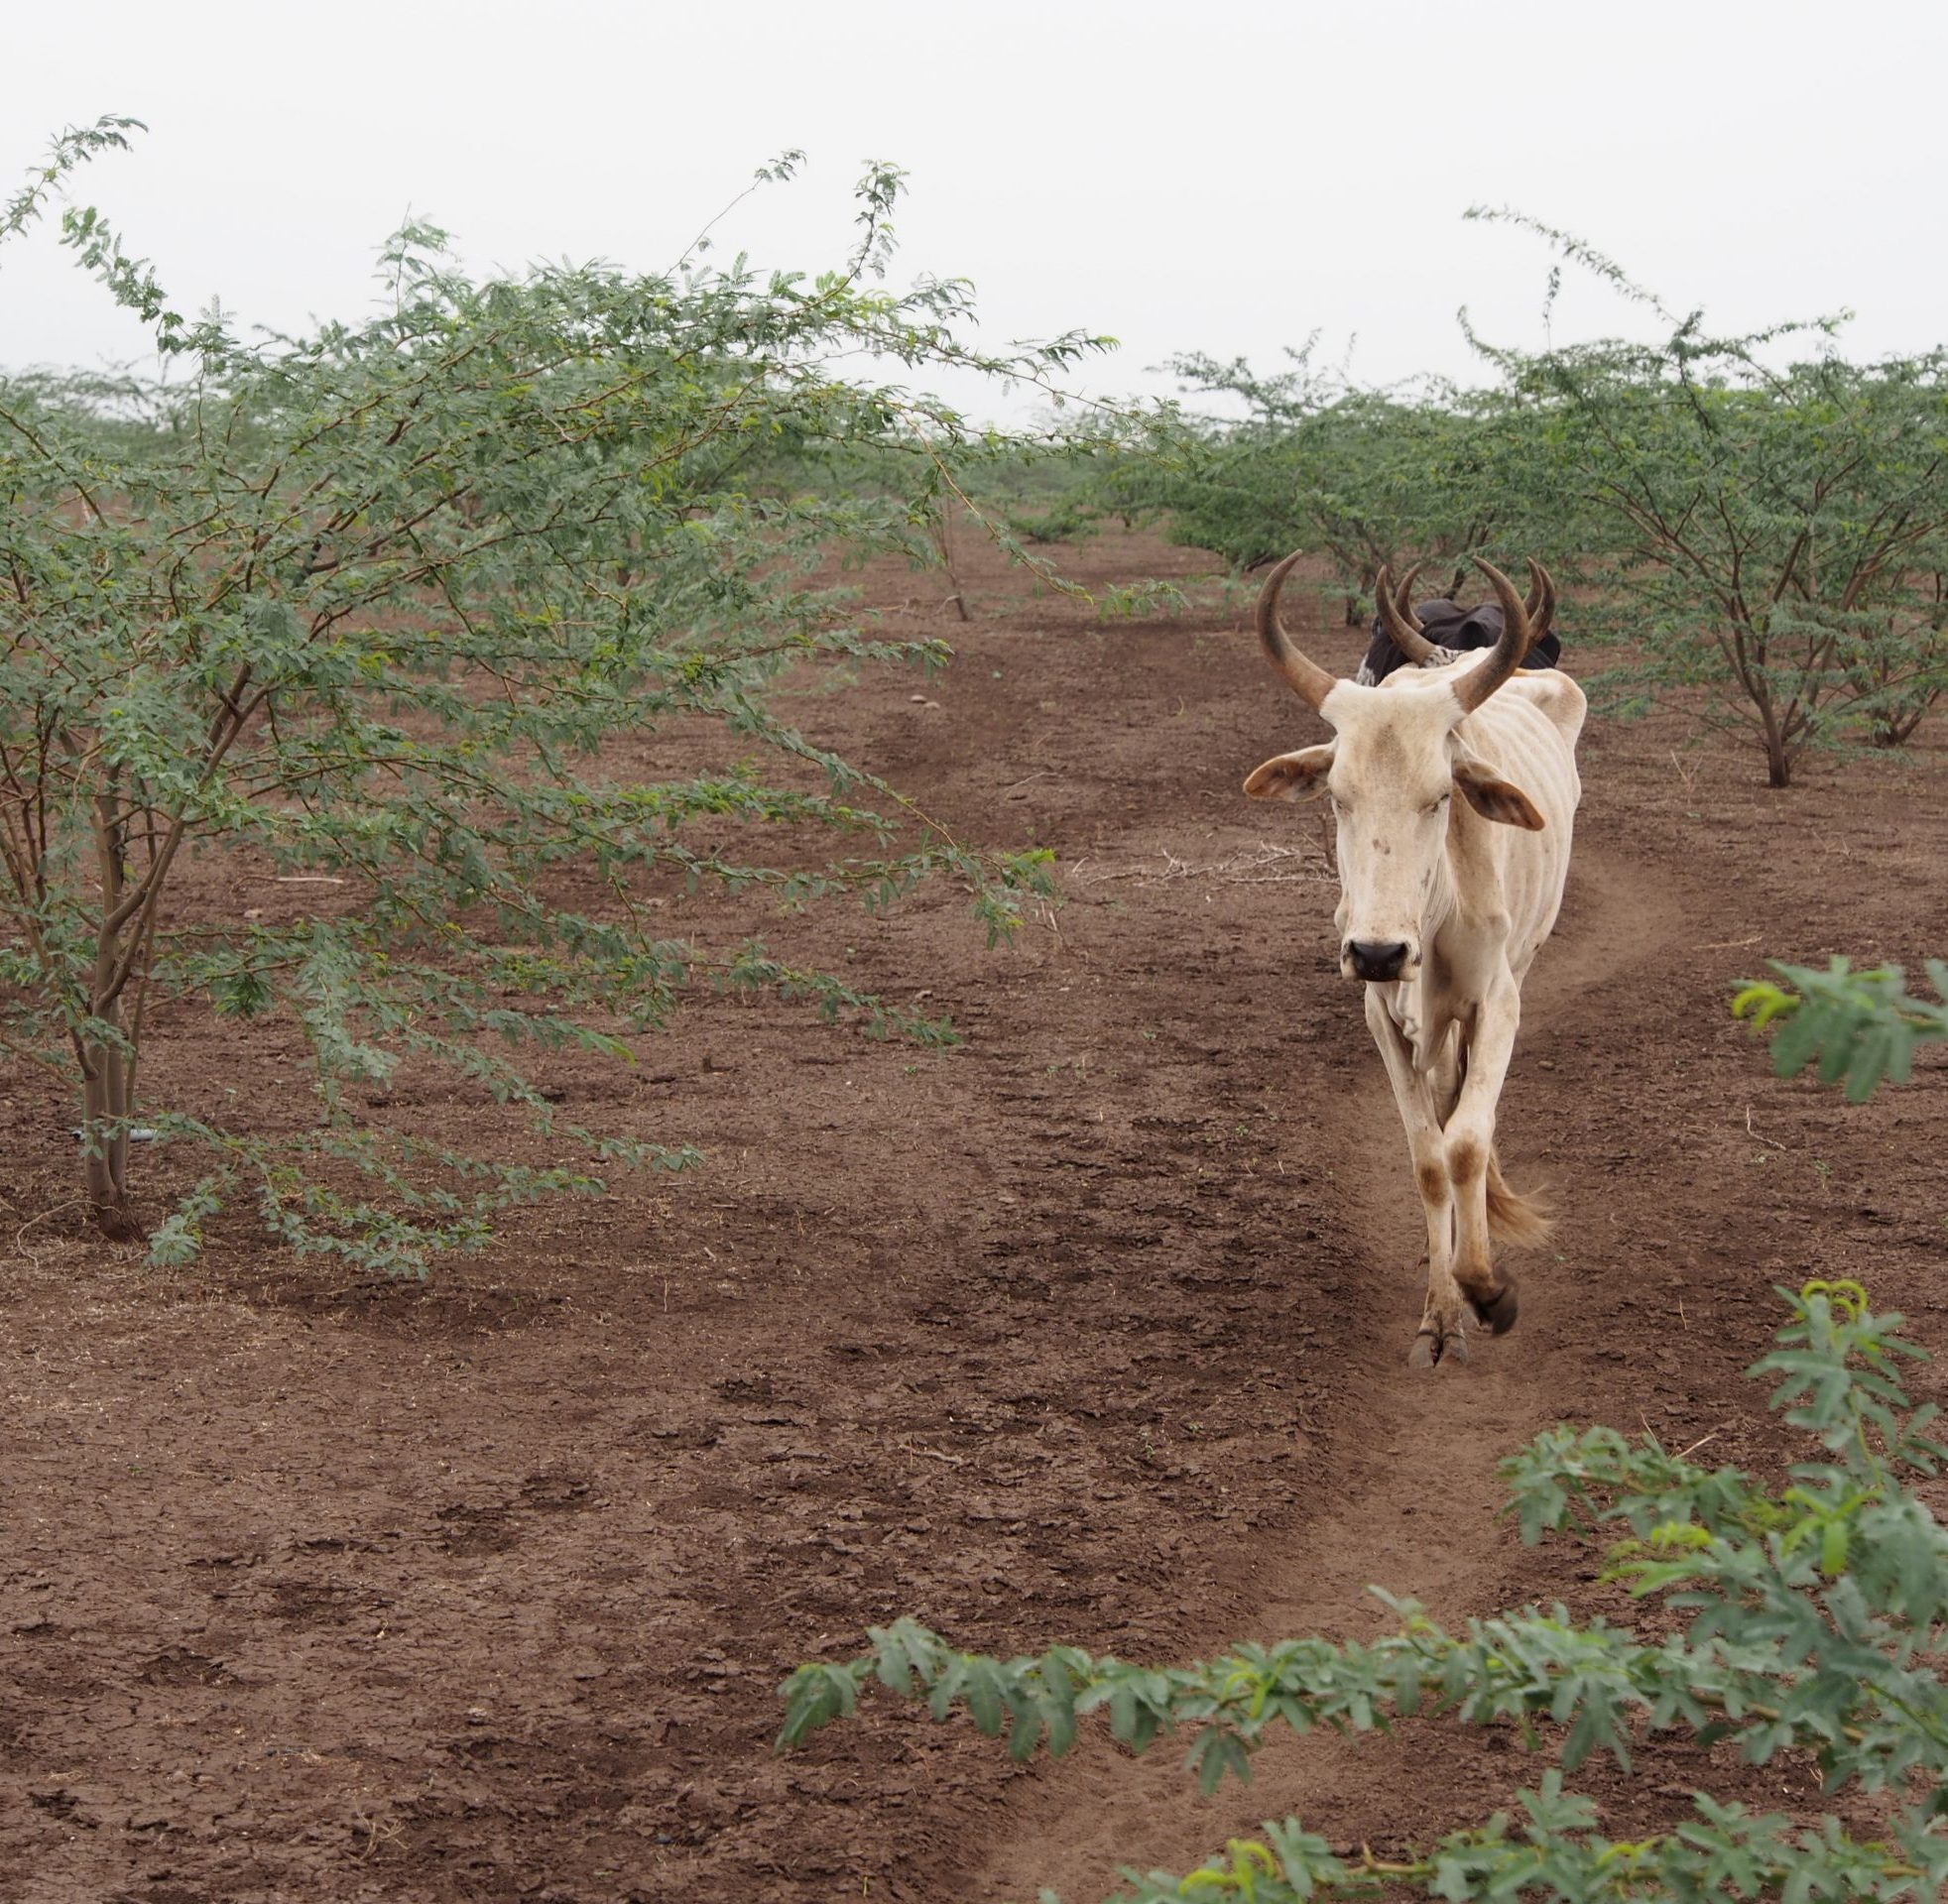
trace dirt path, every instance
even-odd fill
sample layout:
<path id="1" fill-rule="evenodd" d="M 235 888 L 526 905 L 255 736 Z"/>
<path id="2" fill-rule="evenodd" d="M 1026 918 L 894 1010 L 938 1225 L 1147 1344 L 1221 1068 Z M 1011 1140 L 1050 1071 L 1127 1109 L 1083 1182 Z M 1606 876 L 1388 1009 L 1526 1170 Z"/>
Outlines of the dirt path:
<path id="1" fill-rule="evenodd" d="M 539 1078 L 580 1124 L 707 1151 L 708 1169 L 521 1212 L 492 1251 L 400 1287 L 280 1259 L 239 1220 L 191 1275 L 159 1275 L 96 1240 L 74 1212 L 72 1118 L 30 1074 L 0 1067 L 0 1904 L 282 1904 L 290 1898 L 586 1904 L 971 1904 L 1058 1883 L 1068 1904 L 1095 1904 L 1117 1855 L 1181 1865 L 1264 1817 L 1298 1810 L 1335 1841 L 1400 1845 L 1503 1808 L 1540 1769 L 1506 1738 L 1431 1727 L 1267 1750 L 1252 1788 L 1188 1801 L 1173 1747 L 1131 1765 L 1096 1737 L 1064 1765 L 1012 1768 L 993 1744 L 886 1703 L 781 1757 L 776 1685 L 802 1658 L 850 1655 L 866 1626 L 911 1611 L 963 1645 L 1017 1652 L 1058 1641 L 1165 1661 L 1255 1633 L 1370 1631 L 1376 1580 L 1453 1614 L 1534 1599 L 1620 1611 L 1576 1545 L 1524 1550 L 1495 1520 L 1494 1462 L 1557 1416 L 1602 1420 L 1772 1472 L 1796 1453 L 1742 1375 L 1777 1322 L 1771 1283 L 1856 1274 L 1941 1346 L 1939 1187 L 1912 1161 L 1948 1153 L 1948 1093 L 1921 1085 L 1859 1111 L 1771 1078 L 1723 1000 L 1762 955 L 1920 958 L 1948 913 L 1939 756 L 1859 764 L 1780 799 L 1728 751 L 1684 752 L 1685 724 L 1592 725 L 1569 904 L 1533 976 L 1502 1119 L 1512 1175 L 1553 1187 L 1562 1259 L 1528 1258 L 1520 1328 L 1454 1375 L 1409 1375 L 1421 1244 L 1400 1134 L 1354 997 L 1328 956 L 1332 883 L 1313 818 L 1242 800 L 1242 774 L 1307 730 L 1219 590 L 1180 622 L 1103 627 L 969 555 L 972 624 L 945 619 L 929 578 L 886 567 L 862 578 L 896 630 L 950 636 L 960 657 L 937 681 L 866 676 L 787 702 L 808 734 L 904 786 L 965 839 L 1053 849 L 1068 902 L 990 954 L 952 893 L 925 892 L 885 917 L 648 891 L 672 936 L 768 937 L 777 953 L 955 1019 L 967 1042 L 942 1053 L 875 1041 L 787 1006 L 702 998 L 627 1069 L 562 1053 Z M 291 1026 L 169 1008 L 147 1074 L 185 1111 L 278 1125 L 312 1116 Z M 505 1137 L 484 1095 L 409 1069 L 373 1114 L 465 1148 Z M 210 860 L 189 869 L 183 903 L 214 918 L 309 903 L 306 892 Z M 1697 1772 L 1648 1752 L 1628 1781 L 1591 1766 L 1578 1782 L 1623 1829 Z M 1073 557 L 1089 580 L 1192 571 L 1193 553 L 1109 535 Z M 1804 1767 L 1775 1766 L 1738 1795 L 1794 1811 L 1814 1802 Z M 618 772 L 678 776 L 702 764 L 672 735 Z M 173 1149 L 144 1163 L 156 1202 L 197 1168 Z M 1349 666 L 1358 639 L 1317 614 L 1307 639 Z"/>
<path id="2" fill-rule="evenodd" d="M 1335 1088 L 1331 1169 L 1363 1251 L 1356 1314 L 1338 1344 L 1351 1363 L 1329 1473 L 1311 1477 L 1329 1507 L 1257 1556 L 1261 1609 L 1232 1628 L 1235 1638 L 1268 1640 L 1303 1634 L 1366 1638 L 1392 1624 L 1369 1585 L 1417 1600 L 1445 1623 L 1506 1606 L 1512 1548 L 1496 1467 L 1509 1450 L 1576 1409 L 1559 1384 L 1566 1360 L 1546 1347 L 1570 1306 L 1613 1307 L 1605 1277 L 1632 1274 L 1629 1261 L 1599 1254 L 1571 1279 L 1568 1262 L 1528 1257 L 1522 1325 L 1503 1341 L 1478 1338 L 1466 1368 L 1416 1373 L 1403 1362 L 1421 1295 L 1421 1228 L 1393 1098 L 1377 1058 Z M 1197 1796 L 1167 1742 L 1137 1763 L 1098 1741 L 1072 1764 L 1045 1769 L 1026 1790 L 967 1894 L 978 1899 L 1031 1899 L 1045 1884 L 1068 1900 L 1094 1900 L 1111 1890 L 1119 1864 L 1183 1871 L 1262 1816 L 1294 1812 L 1327 1825 L 1358 1821 L 1374 1784 L 1407 1776 L 1403 1764 L 1380 1771 L 1387 1740 L 1279 1740 L 1259 1756 L 1252 1792 Z M 1595 850 L 1579 854 L 1566 915 L 1527 984 L 1516 1070 L 1538 1080 L 1503 1132 L 1509 1157 L 1525 1157 L 1524 1126 L 1554 1119 L 1575 1077 L 1552 1069 L 1555 1027 L 1572 1022 L 1607 986 L 1666 957 L 1685 927 L 1668 879 L 1652 880 L 1627 860 Z M 1582 1250 L 1592 1201 L 1573 1177 L 1552 1187 L 1563 1255 Z M 1336 1006 L 1357 1019 L 1357 996 L 1343 987 Z"/>

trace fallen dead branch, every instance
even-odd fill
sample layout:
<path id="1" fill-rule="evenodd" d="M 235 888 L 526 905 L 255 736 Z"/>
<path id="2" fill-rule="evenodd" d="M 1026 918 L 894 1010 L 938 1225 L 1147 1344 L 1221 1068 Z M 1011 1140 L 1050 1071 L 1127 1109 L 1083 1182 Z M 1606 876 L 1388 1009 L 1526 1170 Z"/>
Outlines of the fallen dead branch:
<path id="1" fill-rule="evenodd" d="M 1331 878 L 1330 866 L 1310 843 L 1288 846 L 1260 841 L 1234 855 L 1206 862 L 1192 862 L 1164 850 L 1160 862 L 1118 868 L 1092 863 L 1079 864 L 1070 871 L 1070 880 L 1084 886 L 1129 881 L 1147 887 L 1200 880 L 1232 885 L 1316 883 Z"/>

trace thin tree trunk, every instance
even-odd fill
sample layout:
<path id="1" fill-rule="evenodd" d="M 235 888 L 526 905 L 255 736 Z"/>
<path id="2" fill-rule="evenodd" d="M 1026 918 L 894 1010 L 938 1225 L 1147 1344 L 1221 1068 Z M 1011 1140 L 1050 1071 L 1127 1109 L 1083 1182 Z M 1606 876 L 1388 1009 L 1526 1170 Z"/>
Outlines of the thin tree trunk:
<path id="1" fill-rule="evenodd" d="M 1756 659 L 1748 645 L 1748 624 L 1735 623 L 1729 653 L 1737 679 L 1759 714 L 1768 773 L 1768 783 L 1777 789 L 1789 786 L 1791 759 L 1779 711 L 1774 701 L 1769 677 L 1765 671 L 1763 646 L 1753 643 L 1760 650 Z"/>
<path id="2" fill-rule="evenodd" d="M 952 530 L 943 506 L 930 520 L 929 530 L 943 569 L 955 591 L 949 598 L 963 623 L 972 620 L 965 598 L 964 589 L 955 567 Z"/>
<path id="3" fill-rule="evenodd" d="M 1768 692 L 1763 691 L 1759 683 L 1755 682 L 1751 684 L 1753 700 L 1759 712 L 1768 773 L 1768 784 L 1776 789 L 1789 786 L 1791 759 L 1781 721 Z"/>
<path id="4" fill-rule="evenodd" d="M 77 1049 L 83 1075 L 83 1171 L 88 1199 L 97 1228 L 114 1241 L 142 1241 L 147 1234 L 135 1211 L 128 1180 L 129 1126 L 133 1110 L 134 1069 L 124 1032 L 122 998 L 126 975 L 121 973 L 124 931 L 142 932 L 146 921 L 116 923 L 126 884 L 124 826 L 117 812 L 120 788 L 114 782 L 96 798 L 95 836 L 102 907 L 88 1001 L 90 1020 L 106 1033 L 78 1037 Z"/>
<path id="5" fill-rule="evenodd" d="M 137 1214 L 128 1183 L 129 1123 L 133 1108 L 128 1061 L 123 1048 L 105 1041 L 86 1040 L 83 1044 L 83 1167 L 87 1196 L 96 1226 L 112 1241 L 141 1242 L 147 1233 Z M 103 1021 L 119 1031 L 119 1006 L 109 1006 Z"/>

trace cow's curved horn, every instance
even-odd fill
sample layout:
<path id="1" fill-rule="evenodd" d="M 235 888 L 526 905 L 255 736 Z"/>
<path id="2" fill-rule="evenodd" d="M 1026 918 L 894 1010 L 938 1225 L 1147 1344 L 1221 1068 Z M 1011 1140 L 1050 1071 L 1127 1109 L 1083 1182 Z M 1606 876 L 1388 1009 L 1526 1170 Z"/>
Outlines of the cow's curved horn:
<path id="1" fill-rule="evenodd" d="M 1292 643 L 1278 614 L 1278 600 L 1286 576 L 1305 552 L 1301 549 L 1286 557 L 1270 573 L 1259 595 L 1256 614 L 1257 631 L 1270 658 L 1293 689 L 1316 711 L 1339 680 L 1308 657 Z"/>
<path id="2" fill-rule="evenodd" d="M 1484 574 L 1502 608 L 1504 624 L 1502 634 L 1484 661 L 1460 677 L 1454 685 L 1465 714 L 1476 710 L 1510 677 L 1524 658 L 1535 637 L 1527 612 L 1508 577 L 1484 558 L 1475 557 L 1475 564 Z M 1535 568 L 1538 586 L 1543 572 Z"/>
<path id="3" fill-rule="evenodd" d="M 1389 565 L 1382 565 L 1375 583 L 1377 604 L 1384 629 L 1397 648 L 1416 666 L 1437 656 L 1438 651 L 1425 637 L 1422 626 L 1411 607 L 1411 586 L 1425 564 L 1423 560 L 1412 565 L 1396 591 L 1393 584 Z"/>
<path id="4" fill-rule="evenodd" d="M 1529 648 L 1533 649 L 1550 631 L 1556 606 L 1556 592 L 1552 579 L 1545 568 L 1530 556 L 1528 562 L 1531 584 L 1524 611 L 1530 627 Z"/>

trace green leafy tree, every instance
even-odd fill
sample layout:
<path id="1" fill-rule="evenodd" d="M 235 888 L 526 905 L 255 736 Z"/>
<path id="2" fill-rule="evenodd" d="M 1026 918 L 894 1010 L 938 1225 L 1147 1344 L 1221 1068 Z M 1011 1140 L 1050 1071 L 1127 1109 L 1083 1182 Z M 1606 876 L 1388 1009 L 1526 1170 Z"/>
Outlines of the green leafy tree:
<path id="1" fill-rule="evenodd" d="M 940 645 L 875 641 L 844 594 L 812 580 L 833 551 L 900 545 L 958 470 L 1065 446 L 1057 432 L 991 432 L 898 382 L 860 383 L 842 361 L 1047 382 L 1102 341 L 1075 335 L 998 355 L 972 349 L 967 287 L 883 288 L 900 175 L 878 166 L 860 185 L 858 240 L 841 266 L 815 278 L 710 267 L 698 251 L 654 277 L 589 265 L 477 282 L 453 266 L 437 229 L 411 224 L 384 249 L 377 310 L 298 336 L 245 339 L 220 315 L 188 320 L 95 210 L 65 208 L 61 240 L 153 334 L 162 373 L 109 379 L 13 378 L 0 390 L 0 1049 L 76 1095 L 87 1196 L 104 1230 L 140 1237 L 129 1140 L 142 1130 L 207 1145 L 210 1168 L 151 1240 L 158 1260 L 192 1257 L 215 1211 L 246 1198 L 281 1240 L 392 1270 L 482 1240 L 510 1201 L 591 1184 L 603 1163 L 681 1165 L 690 1155 L 568 1127 L 527 1074 L 525 1053 L 570 1044 L 620 1059 L 697 984 L 776 992 L 921 1036 L 951 1036 L 745 942 L 714 947 L 659 935 L 646 895 L 676 881 L 792 903 L 843 893 L 886 904 L 929 873 L 963 882 L 991 935 L 1011 930 L 1041 856 L 976 853 L 777 714 L 767 691 L 784 670 L 871 660 L 939 664 Z M 316 1116 L 294 1135 L 150 1101 L 139 1087 L 163 1000 L 296 1024 L 308 1047 Z M 447 1065 L 585 1164 L 521 1167 L 444 1148 L 360 1108 L 402 1063 Z M 179 906 L 182 867 L 212 852 L 239 869 L 339 882 L 345 900 L 285 924 Z M 789 492 L 751 478 L 778 445 L 872 454 L 906 479 L 864 496 Z M 0 218 L 0 240 L 20 239 L 91 155 L 126 144 L 131 120 L 66 134 Z M 604 764 L 665 728 L 711 735 L 714 765 L 644 780 Z M 736 851 L 740 830 L 763 828 L 772 850 Z M 808 836 L 779 859 L 777 827 Z"/>
<path id="2" fill-rule="evenodd" d="M 1855 1284 L 1812 1283 L 1794 1297 L 1776 1348 L 1752 1372 L 1774 1381 L 1772 1404 L 1817 1450 L 1777 1489 L 1604 1428 L 1550 1430 L 1503 1466 L 1524 1540 L 1580 1525 L 1615 1530 L 1608 1575 L 1666 1612 L 1664 1637 L 1533 1606 L 1449 1632 L 1404 1602 L 1398 1632 L 1367 1645 L 1312 1638 L 1238 1647 L 1207 1663 L 1154 1668 L 1058 1646 L 1034 1659 L 963 1653 L 912 1619 L 871 1631 L 872 1650 L 848 1663 L 803 1665 L 785 1684 L 784 1745 L 853 1712 L 871 1686 L 923 1704 L 936 1721 L 962 1709 L 985 1735 L 1007 1734 L 1012 1755 L 1066 1751 L 1092 1714 L 1138 1752 L 1169 1733 L 1188 1732 L 1187 1768 L 1209 1792 L 1227 1775 L 1248 1777 L 1253 1750 L 1276 1729 L 1512 1726 L 1554 1762 L 1509 1813 L 1397 1854 L 1339 1854 L 1298 1817 L 1272 1822 L 1187 1874 L 1125 1872 L 1129 1904 L 1279 1904 L 1325 1896 L 1532 1897 L 1588 1904 L 1650 1898 L 1934 1898 L 1948 1883 L 1942 1793 L 1948 1790 L 1948 1693 L 1938 1668 L 1948 1629 L 1948 1537 L 1912 1485 L 1940 1469 L 1932 1406 L 1915 1407 L 1900 1382 L 1901 1364 L 1920 1356 Z M 1594 1753 L 1626 1764 L 1646 1729 L 1733 1747 L 1754 1764 L 1793 1749 L 1816 1759 L 1829 1796 L 1851 1788 L 1876 1794 L 1886 1822 L 1862 1838 L 1833 1817 L 1805 1825 L 1697 1792 L 1680 1827 L 1625 1842 L 1608 1837 L 1571 1781 Z"/>
<path id="3" fill-rule="evenodd" d="M 1848 363 L 1832 345 L 1838 320 L 1781 325 L 1742 336 L 1713 334 L 1700 311 L 1680 316 L 1576 238 L 1522 217 L 1476 210 L 1526 228 L 1671 327 L 1661 343 L 1602 340 L 1525 352 L 1476 344 L 1537 420 L 1501 476 L 1531 520 L 1571 510 L 1587 534 L 1579 567 L 1596 592 L 1578 621 L 1634 643 L 1640 654 L 1628 677 L 1640 692 L 1698 685 L 1708 690 L 1707 716 L 1758 740 L 1771 784 L 1784 787 L 1809 747 L 1860 738 L 1885 747 L 1905 742 L 1948 686 L 1943 601 L 1948 591 L 1948 355 L 1939 350 L 1868 364 Z M 1779 368 L 1786 351 L 1808 353 Z"/>
<path id="4" fill-rule="evenodd" d="M 1507 515 L 1503 489 L 1491 479 L 1501 440 L 1523 423 L 1523 413 L 1493 392 L 1467 391 L 1436 381 L 1390 391 L 1365 390 L 1313 364 L 1317 338 L 1289 354 L 1290 368 L 1269 377 L 1255 373 L 1244 360 L 1223 362 L 1192 353 L 1171 363 L 1200 412 L 1188 419 L 1164 416 L 1152 455 L 1109 464 L 1107 479 L 1114 502 L 1135 512 L 1163 517 L 1177 539 L 1219 553 L 1243 570 L 1304 547 L 1327 558 L 1351 620 L 1363 619 L 1378 570 L 1418 556 L 1454 569 L 1448 586 L 1460 586 L 1462 557 L 1495 538 Z"/>
<path id="5" fill-rule="evenodd" d="M 1447 565 L 1492 542 L 1538 554 L 1577 591 L 1576 634 L 1629 647 L 1608 680 L 1627 706 L 1674 689 L 1696 690 L 1701 719 L 1757 741 L 1772 784 L 1785 787 L 1809 748 L 1904 745 L 1948 689 L 1948 352 L 1860 363 L 1839 354 L 1835 319 L 1718 335 L 1699 312 L 1678 315 L 1582 241 L 1526 218 L 1477 209 L 1538 234 L 1569 264 L 1593 273 L 1667 328 L 1658 343 L 1604 338 L 1528 351 L 1497 347 L 1462 325 L 1495 377 L 1480 389 L 1432 381 L 1370 392 L 1315 364 L 1316 335 L 1275 376 L 1196 354 L 1174 362 L 1194 410 L 1148 455 L 1105 465 L 1109 505 L 1165 519 L 1178 538 L 1213 549 L 1245 568 L 1301 546 L 1327 557 L 1352 619 L 1362 617 L 1379 567 L 1420 558 Z M 1560 266 L 1549 276 L 1548 312 L 1562 284 Z"/>

